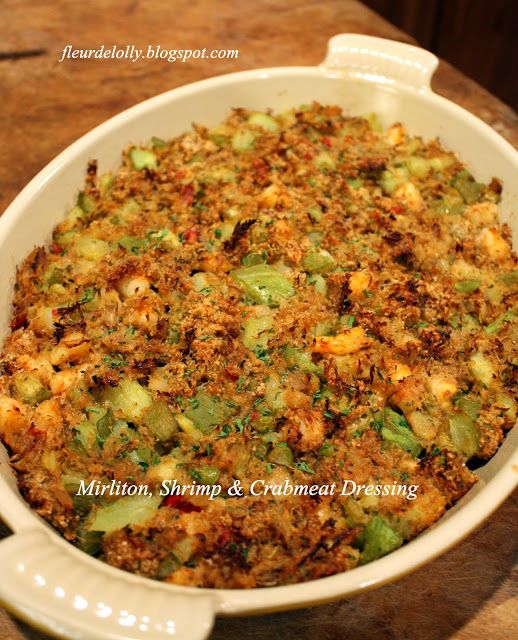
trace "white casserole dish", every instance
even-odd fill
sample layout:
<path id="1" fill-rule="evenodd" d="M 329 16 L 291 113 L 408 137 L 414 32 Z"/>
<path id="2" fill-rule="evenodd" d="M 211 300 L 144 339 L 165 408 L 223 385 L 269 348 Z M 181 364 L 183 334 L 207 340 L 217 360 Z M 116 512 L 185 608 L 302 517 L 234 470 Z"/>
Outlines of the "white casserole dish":
<path id="1" fill-rule="evenodd" d="M 0 310 L 0 337 L 8 333 L 11 291 L 16 267 L 35 245 L 45 242 L 82 185 L 88 159 L 97 158 L 101 172 L 118 167 L 121 149 L 128 143 L 147 140 L 153 135 L 169 138 L 187 130 L 193 121 L 212 126 L 222 120 L 232 106 L 278 110 L 314 100 L 342 106 L 349 115 L 377 111 L 385 125 L 401 120 L 412 133 L 428 138 L 439 136 L 445 146 L 458 152 L 478 180 L 487 181 L 493 176 L 503 179 L 502 219 L 512 225 L 515 248 L 518 240 L 518 220 L 509 213 L 518 211 L 518 153 L 493 130 L 465 110 L 431 92 L 430 81 L 438 61 L 433 55 L 416 47 L 372 37 L 346 34 L 332 38 L 324 64 L 317 67 L 288 67 L 241 72 L 198 82 L 157 96 L 126 111 L 93 130 L 64 151 L 31 181 L 0 219 L 0 287 L 8 293 Z M 15 614 L 58 636 L 91 640 L 111 638 L 176 638 L 180 640 L 197 640 L 208 636 L 216 615 L 240 615 L 305 606 L 340 598 L 381 585 L 413 570 L 441 554 L 472 531 L 509 495 L 518 482 L 518 430 L 513 430 L 492 460 L 478 471 L 481 479 L 473 489 L 433 527 L 386 557 L 352 571 L 306 583 L 289 586 L 247 590 L 208 590 L 168 585 L 122 572 L 77 550 L 49 527 L 21 498 L 4 449 L 0 446 L 0 514 L 15 534 L 0 542 L 0 601 Z"/>

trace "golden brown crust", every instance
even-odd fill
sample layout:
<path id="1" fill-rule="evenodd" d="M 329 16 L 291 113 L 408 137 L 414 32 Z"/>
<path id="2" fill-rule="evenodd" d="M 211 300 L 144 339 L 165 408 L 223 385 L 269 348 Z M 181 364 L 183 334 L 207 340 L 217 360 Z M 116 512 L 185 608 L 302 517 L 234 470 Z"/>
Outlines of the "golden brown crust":
<path id="1" fill-rule="evenodd" d="M 204 587 L 251 587 L 293 583 L 344 571 L 387 552 L 433 523 L 477 481 L 468 460 L 491 458 L 516 418 L 516 330 L 517 260 L 510 247 L 510 232 L 497 222 L 498 180 L 486 186 L 474 182 L 458 159 L 438 144 L 408 137 L 401 125 L 379 133 L 374 120 L 344 117 L 338 107 L 314 104 L 274 118 L 237 109 L 213 131 L 201 126 L 169 142 L 157 141 L 139 157 L 127 148 L 121 169 L 112 176 L 99 176 L 92 162 L 78 204 L 56 228 L 51 246 L 35 248 L 17 272 L 11 327 L 0 358 L 0 435 L 9 448 L 22 492 L 31 505 L 69 540 L 115 566 L 149 577 Z M 128 482 L 158 489 L 163 478 L 185 485 L 208 477 L 222 486 L 223 495 L 211 501 L 205 496 L 166 497 L 145 523 L 129 523 L 99 536 L 91 527 L 97 513 L 119 500 L 118 496 L 76 496 L 78 481 Z M 249 495 L 253 482 L 320 486 L 354 480 L 358 484 L 417 488 L 414 501 L 401 495 Z M 264 280 L 247 287 L 238 273 L 255 265 Z M 246 493 L 241 498 L 227 494 L 237 478 Z M 129 381 L 129 397 L 120 396 Z"/>

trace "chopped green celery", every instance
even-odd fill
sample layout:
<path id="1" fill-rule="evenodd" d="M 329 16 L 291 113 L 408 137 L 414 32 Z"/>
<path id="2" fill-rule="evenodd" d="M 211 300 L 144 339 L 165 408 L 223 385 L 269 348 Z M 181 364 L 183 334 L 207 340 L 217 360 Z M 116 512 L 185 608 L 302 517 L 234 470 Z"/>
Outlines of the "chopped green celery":
<path id="1" fill-rule="evenodd" d="M 237 131 L 232 137 L 231 142 L 232 149 L 238 153 L 244 152 L 250 150 L 254 147 L 255 139 L 255 135 L 252 131 L 245 129 Z"/>
<path id="2" fill-rule="evenodd" d="M 449 418 L 450 435 L 454 446 L 456 450 L 464 454 L 469 458 L 476 454 L 479 448 L 479 432 L 472 418 L 464 413 L 458 413 Z"/>
<path id="3" fill-rule="evenodd" d="M 191 469 L 191 476 L 198 482 L 205 485 L 211 485 L 215 484 L 218 480 L 220 476 L 220 471 L 217 467 L 210 465 L 202 464 L 198 466 Z"/>
<path id="4" fill-rule="evenodd" d="M 47 285 L 50 287 L 55 284 L 61 284 L 64 282 L 64 278 L 65 270 L 60 268 L 54 267 L 45 277 Z"/>
<path id="5" fill-rule="evenodd" d="M 408 423 L 404 417 L 387 407 L 383 412 L 383 425 L 381 429 L 381 435 L 384 440 L 391 442 L 403 449 L 410 452 L 413 456 L 417 457 L 422 449 L 420 444 L 414 435 Z"/>
<path id="6" fill-rule="evenodd" d="M 216 168 L 203 174 L 203 178 L 202 180 L 203 184 L 215 184 L 218 182 L 224 182 L 226 183 L 235 182 L 236 178 L 236 172 L 229 168 L 222 167 L 220 168 Z"/>
<path id="7" fill-rule="evenodd" d="M 72 499 L 74 509 L 75 513 L 84 516 L 90 511 L 93 505 L 99 503 L 99 496 L 84 494 L 86 495 L 79 494 L 79 490 L 81 485 L 81 481 L 85 481 L 84 477 L 75 476 L 70 474 L 62 474 L 61 480 L 65 489 Z M 87 480 L 85 484 L 89 484 Z"/>
<path id="8" fill-rule="evenodd" d="M 481 407 L 481 402 L 472 397 L 468 396 L 461 396 L 457 402 L 456 405 L 463 413 L 473 420 L 477 420 Z"/>
<path id="9" fill-rule="evenodd" d="M 150 466 L 153 456 L 152 451 L 147 447 L 143 446 L 139 446 L 127 454 L 127 458 L 145 470 Z"/>
<path id="10" fill-rule="evenodd" d="M 294 459 L 293 454 L 289 447 L 284 443 L 279 443 L 273 447 L 272 451 L 267 456 L 268 461 L 277 464 L 287 466 L 292 466 Z"/>
<path id="11" fill-rule="evenodd" d="M 230 128 L 225 125 L 218 125 L 208 131 L 208 136 L 210 140 L 216 144 L 219 148 L 225 147 L 229 145 L 230 132 Z"/>
<path id="12" fill-rule="evenodd" d="M 157 157 L 152 151 L 145 149 L 134 147 L 129 151 L 129 156 L 133 165 L 135 169 L 140 170 L 147 168 L 150 169 L 157 169 Z"/>
<path id="13" fill-rule="evenodd" d="M 143 423 L 159 441 L 164 442 L 171 440 L 178 430 L 178 423 L 166 402 L 159 400 L 154 400 L 150 407 L 144 411 L 142 421 Z"/>
<path id="14" fill-rule="evenodd" d="M 261 433 L 272 430 L 274 427 L 276 422 L 276 418 L 271 415 L 260 415 L 253 420 L 253 428 L 257 431 Z"/>
<path id="15" fill-rule="evenodd" d="M 440 155 L 442 156 L 437 156 L 429 160 L 430 165 L 434 171 L 440 172 L 452 165 L 456 161 L 453 157 L 449 155 Z"/>
<path id="16" fill-rule="evenodd" d="M 484 185 L 476 182 L 468 171 L 464 170 L 459 173 L 453 180 L 451 184 L 459 192 L 463 199 L 468 204 L 472 204 L 478 200 L 484 188 Z"/>
<path id="17" fill-rule="evenodd" d="M 503 282 L 506 287 L 513 287 L 518 285 L 518 269 L 508 272 L 499 274 L 498 278 Z"/>
<path id="18" fill-rule="evenodd" d="M 72 440 L 72 447 L 81 454 L 85 454 L 94 448 L 97 442 L 97 431 L 95 425 L 90 422 L 85 420 L 74 427 L 73 430 L 75 434 Z"/>
<path id="19" fill-rule="evenodd" d="M 240 268 L 231 272 L 231 276 L 241 287 L 246 295 L 259 304 L 265 304 L 272 307 L 276 307 L 284 300 L 294 295 L 295 291 L 291 284 L 280 272 L 269 265 L 264 264 Z"/>
<path id="20" fill-rule="evenodd" d="M 253 446 L 253 452 L 254 456 L 258 458 L 259 460 L 263 461 L 266 459 L 267 449 L 268 449 L 266 444 L 262 443 L 258 443 Z"/>
<path id="21" fill-rule="evenodd" d="M 321 447 L 319 451 L 319 455 L 323 457 L 328 457 L 332 456 L 335 452 L 336 451 L 336 447 L 330 443 L 325 442 Z"/>
<path id="22" fill-rule="evenodd" d="M 339 319 L 341 325 L 342 325 L 348 328 L 352 328 L 354 325 L 356 320 L 355 316 L 351 315 L 341 315 Z"/>
<path id="23" fill-rule="evenodd" d="M 362 178 L 358 177 L 354 177 L 356 178 L 346 178 L 346 182 L 351 188 L 355 190 L 359 190 L 363 186 L 363 182 Z"/>
<path id="24" fill-rule="evenodd" d="M 228 136 L 221 134 L 213 133 L 209 133 L 209 139 L 216 144 L 219 148 L 223 148 L 229 145 L 229 140 Z"/>
<path id="25" fill-rule="evenodd" d="M 203 392 L 199 392 L 195 398 L 190 400 L 191 407 L 185 413 L 188 419 L 192 420 L 195 426 L 203 432 L 206 433 L 210 432 L 215 426 L 223 423 L 227 420 L 231 413 L 231 409 L 217 397 L 210 396 Z"/>
<path id="26" fill-rule="evenodd" d="M 245 347 L 253 351 L 258 347 L 266 347 L 274 325 L 274 320 L 272 312 L 269 307 L 261 307 L 259 311 L 253 315 L 248 314 L 243 324 L 243 328 L 242 341 Z"/>
<path id="27" fill-rule="evenodd" d="M 153 148 L 162 149 L 167 147 L 167 142 L 161 138 L 154 136 L 152 136 L 151 141 Z"/>
<path id="28" fill-rule="evenodd" d="M 123 214 L 128 213 L 137 213 L 141 211 L 141 207 L 138 203 L 134 198 L 129 198 L 124 204 L 119 211 Z"/>
<path id="29" fill-rule="evenodd" d="M 79 476 L 71 474 L 62 474 L 61 480 L 66 491 L 71 495 L 76 494 L 80 486 L 81 480 L 85 481 L 85 476 Z"/>
<path id="30" fill-rule="evenodd" d="M 395 167 L 388 170 L 382 171 L 379 183 L 381 187 L 386 194 L 390 195 L 400 186 L 407 182 L 409 177 L 409 173 L 407 167 Z"/>
<path id="31" fill-rule="evenodd" d="M 167 332 L 166 343 L 171 344 L 178 344 L 181 339 L 181 334 L 178 325 L 169 325 Z"/>
<path id="32" fill-rule="evenodd" d="M 165 228 L 149 234 L 149 239 L 153 245 L 160 245 L 161 249 L 163 247 L 170 249 L 173 249 L 181 246 L 181 243 L 177 235 L 169 229 Z"/>
<path id="33" fill-rule="evenodd" d="M 127 420 L 134 422 L 139 422 L 145 410 L 152 406 L 153 402 L 151 394 L 135 380 L 122 380 L 118 387 L 109 387 L 102 393 L 102 398 L 106 405 L 114 411 L 120 411 Z"/>
<path id="34" fill-rule="evenodd" d="M 322 218 L 323 214 L 321 208 L 317 206 L 314 206 L 309 208 L 308 213 L 309 216 L 313 222 L 320 222 Z"/>
<path id="35" fill-rule="evenodd" d="M 147 246 L 147 241 L 144 239 L 132 236 L 125 236 L 117 240 L 117 244 L 123 248 L 129 253 L 137 254 Z"/>
<path id="36" fill-rule="evenodd" d="M 261 433 L 260 438 L 264 444 L 265 443 L 270 444 L 274 444 L 278 442 L 280 438 L 279 434 L 275 431 L 269 430 L 271 431 L 266 431 Z"/>
<path id="37" fill-rule="evenodd" d="M 402 154 L 407 156 L 415 154 L 422 146 L 422 141 L 418 138 L 409 138 L 408 141 L 398 144 L 398 151 Z"/>
<path id="38" fill-rule="evenodd" d="M 89 195 L 82 191 L 78 194 L 77 201 L 77 205 L 82 211 L 86 213 L 90 213 L 95 207 L 95 202 L 93 198 Z"/>
<path id="39" fill-rule="evenodd" d="M 322 231 L 312 231 L 307 234 L 308 239 L 309 239 L 314 246 L 319 246 L 322 241 L 323 237 L 323 235 Z"/>
<path id="40" fill-rule="evenodd" d="M 232 237 L 233 233 L 236 223 L 231 221 L 222 224 L 220 228 L 219 228 L 221 233 L 219 237 L 220 242 L 224 242 Z M 232 212 L 232 218 L 229 213 L 236 210 L 228 209 L 224 217 L 229 217 L 229 220 L 235 220 L 239 215 L 238 213 L 234 218 Z"/>
<path id="41" fill-rule="evenodd" d="M 429 160 L 418 156 L 410 156 L 405 159 L 405 163 L 411 175 L 419 179 L 425 178 L 432 168 Z"/>
<path id="42" fill-rule="evenodd" d="M 327 152 L 323 151 L 316 156 L 314 160 L 314 163 L 318 169 L 326 171 L 334 171 L 336 168 L 336 164 L 334 160 L 331 155 Z"/>
<path id="43" fill-rule="evenodd" d="M 352 525 L 355 526 L 361 523 L 365 523 L 368 517 L 367 514 L 360 503 L 355 498 L 351 497 L 347 497 L 344 503 L 344 509 L 349 520 Z"/>
<path id="44" fill-rule="evenodd" d="M 74 249 L 79 256 L 88 260 L 95 261 L 100 260 L 105 255 L 110 252 L 110 245 L 105 241 L 100 239 L 87 236 L 81 236 L 75 244 Z"/>
<path id="45" fill-rule="evenodd" d="M 157 580 L 163 580 L 173 573 L 181 567 L 181 563 L 173 552 L 170 552 L 159 564 L 154 577 Z"/>
<path id="46" fill-rule="evenodd" d="M 113 174 L 110 172 L 104 174 L 100 177 L 99 184 L 99 189 L 101 197 L 105 197 L 111 188 L 114 178 Z"/>
<path id="47" fill-rule="evenodd" d="M 133 527 L 139 525 L 143 525 L 154 517 L 158 511 L 159 506 L 162 500 L 160 495 L 149 496 L 136 494 L 132 496 L 125 496 L 109 504 L 102 506 L 95 510 L 87 520 L 85 526 L 87 531 L 97 531 L 108 533 L 119 530 L 127 526 Z"/>
<path id="48" fill-rule="evenodd" d="M 512 321 L 516 317 L 514 311 L 510 310 L 505 313 L 484 328 L 484 331 L 488 334 L 492 334 L 497 333 L 501 330 L 505 323 Z"/>
<path id="49" fill-rule="evenodd" d="M 454 198 L 448 195 L 441 198 L 434 200 L 431 204 L 432 208 L 437 212 L 446 214 L 459 215 L 463 213 L 465 209 L 465 204 L 463 200 Z"/>
<path id="50" fill-rule="evenodd" d="M 310 272 L 321 273 L 326 273 L 333 270 L 336 266 L 336 262 L 332 255 L 326 250 L 321 249 L 317 251 L 313 250 L 307 253 L 303 258 L 302 263 L 305 270 Z"/>
<path id="51" fill-rule="evenodd" d="M 322 368 L 313 362 L 311 357 L 311 353 L 303 350 L 297 347 L 287 347 L 284 352 L 284 357 L 289 367 L 297 366 L 301 370 L 308 373 L 314 373 L 318 375 L 322 374 Z"/>
<path id="52" fill-rule="evenodd" d="M 516 422 L 517 412 L 517 404 L 511 395 L 500 393 L 496 398 L 496 405 L 501 411 L 510 421 L 512 423 Z"/>
<path id="53" fill-rule="evenodd" d="M 494 366 L 491 360 L 482 352 L 478 352 L 469 357 L 468 365 L 474 378 L 486 386 L 490 385 L 493 379 L 495 372 Z"/>
<path id="54" fill-rule="evenodd" d="M 85 213 L 79 206 L 75 206 L 67 213 L 66 218 L 67 223 L 73 226 L 80 219 L 84 218 Z"/>
<path id="55" fill-rule="evenodd" d="M 257 265 L 265 263 L 265 257 L 263 254 L 255 253 L 251 253 L 244 256 L 241 260 L 241 264 L 246 267 Z"/>
<path id="56" fill-rule="evenodd" d="M 92 413 L 89 414 L 89 420 L 95 424 L 97 432 L 97 439 L 102 445 L 111 434 L 112 436 L 112 432 L 115 422 L 112 412 L 108 409 L 109 410 L 102 409 L 101 414 L 97 414 L 94 418 Z"/>
<path id="57" fill-rule="evenodd" d="M 51 392 L 34 377 L 26 373 L 19 372 L 14 374 L 12 379 L 16 393 L 20 396 L 24 403 L 31 404 L 38 404 L 51 397 Z"/>
<path id="58" fill-rule="evenodd" d="M 365 564 L 385 555 L 401 546 L 403 541 L 401 536 L 380 516 L 374 516 L 369 522 L 365 528 L 363 534 L 363 550 L 361 554 L 361 564 Z"/>
<path id="59" fill-rule="evenodd" d="M 71 245 L 77 241 L 78 236 L 78 232 L 75 230 L 72 230 L 54 235 L 54 239 L 56 243 L 63 247 Z"/>
<path id="60" fill-rule="evenodd" d="M 272 133 L 276 133 L 279 129 L 279 126 L 276 120 L 271 116 L 264 113 L 259 113 L 259 112 L 251 115 L 248 120 L 248 124 L 259 127 L 263 129 Z"/>
<path id="61" fill-rule="evenodd" d="M 311 275 L 307 279 L 308 284 L 313 285 L 316 291 L 323 296 L 327 296 L 328 291 L 327 287 L 327 283 L 324 277 L 321 274 L 315 273 Z"/>
<path id="62" fill-rule="evenodd" d="M 464 331 L 469 332 L 478 331 L 480 327 L 479 323 L 477 318 L 471 314 L 463 314 L 461 318 L 461 323 L 460 328 Z"/>
<path id="63" fill-rule="evenodd" d="M 373 112 L 369 112 L 362 117 L 368 122 L 368 123 L 371 130 L 377 133 L 382 133 L 382 126 L 380 122 L 379 118 L 377 114 Z"/>
<path id="64" fill-rule="evenodd" d="M 480 280 L 474 279 L 468 279 L 457 282 L 454 286 L 455 290 L 460 293 L 468 295 L 477 291 L 480 287 L 482 283 Z"/>
<path id="65" fill-rule="evenodd" d="M 102 550 L 102 545 L 103 533 L 95 531 L 88 531 L 81 525 L 76 531 L 76 540 L 75 544 L 77 544 L 78 548 L 89 555 L 96 556 L 100 554 Z"/>

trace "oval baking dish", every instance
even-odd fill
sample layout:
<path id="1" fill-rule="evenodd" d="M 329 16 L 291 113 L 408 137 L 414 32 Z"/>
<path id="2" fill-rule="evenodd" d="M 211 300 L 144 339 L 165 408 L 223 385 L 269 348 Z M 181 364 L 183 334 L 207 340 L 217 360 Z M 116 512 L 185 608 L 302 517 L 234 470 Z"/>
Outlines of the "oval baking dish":
<path id="1" fill-rule="evenodd" d="M 403 121 L 410 134 L 429 139 L 438 136 L 444 146 L 458 152 L 478 180 L 487 181 L 496 175 L 503 181 L 502 220 L 512 227 L 515 248 L 518 240 L 518 220 L 508 212 L 518 211 L 518 153 L 493 130 L 466 111 L 431 92 L 430 81 L 438 62 L 434 55 L 415 47 L 373 37 L 345 34 L 330 39 L 326 60 L 319 67 L 288 67 L 241 72 L 198 82 L 157 96 L 118 115 L 78 140 L 41 171 L 13 202 L 0 221 L 0 283 L 4 291 L 11 291 L 17 266 L 35 245 L 48 241 L 51 232 L 78 191 L 88 159 L 97 158 L 101 172 L 118 166 L 120 149 L 126 144 L 160 136 L 168 139 L 187 130 L 193 121 L 211 126 L 221 121 L 233 106 L 278 111 L 315 100 L 325 104 L 338 104 L 350 115 L 376 111 L 384 125 Z M 301 584 L 248 590 L 197 589 L 164 584 L 120 571 L 77 550 L 58 535 L 21 498 L 3 446 L 0 451 L 0 514 L 15 533 L 0 543 L 1 582 L 0 601 L 20 617 L 59 636 L 91 639 L 116 638 L 176 638 L 194 640 L 208 636 L 216 615 L 236 615 L 281 610 L 326 602 L 385 584 L 435 558 L 471 532 L 509 495 L 518 482 L 518 430 L 511 431 L 495 456 L 477 472 L 481 480 L 435 525 L 401 548 L 380 559 L 347 572 Z M 2 337 L 7 333 L 10 314 L 10 294 L 0 310 L 0 330 Z"/>

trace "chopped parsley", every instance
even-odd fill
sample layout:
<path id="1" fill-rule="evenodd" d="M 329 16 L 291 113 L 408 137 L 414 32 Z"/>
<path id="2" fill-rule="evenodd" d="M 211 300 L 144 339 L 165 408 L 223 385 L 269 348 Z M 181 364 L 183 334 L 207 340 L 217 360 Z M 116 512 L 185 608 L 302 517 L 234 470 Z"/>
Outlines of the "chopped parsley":
<path id="1" fill-rule="evenodd" d="M 128 363 L 124 355 L 120 353 L 115 353 L 103 356 L 103 360 L 110 368 L 115 369 L 124 367 L 128 365 Z"/>

